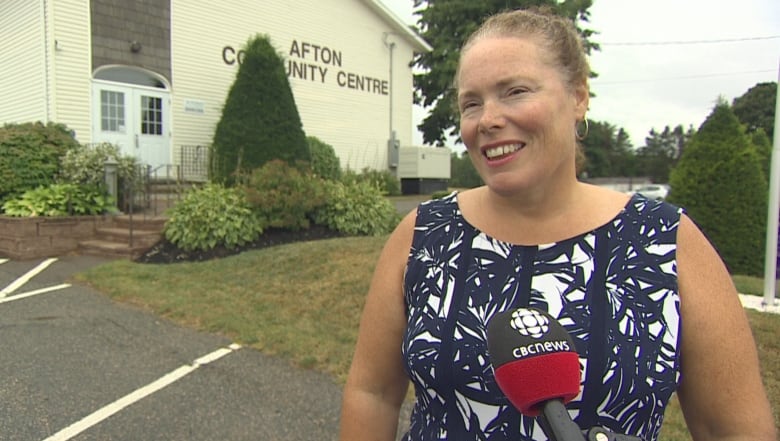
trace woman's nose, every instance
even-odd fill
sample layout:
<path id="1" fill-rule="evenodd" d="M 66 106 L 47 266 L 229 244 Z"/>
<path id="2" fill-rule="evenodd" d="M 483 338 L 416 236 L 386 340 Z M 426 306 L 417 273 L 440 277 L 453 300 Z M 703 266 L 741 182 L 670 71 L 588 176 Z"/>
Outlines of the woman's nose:
<path id="1" fill-rule="evenodd" d="M 502 106 L 494 101 L 487 101 L 483 103 L 482 113 L 479 120 L 479 129 L 484 132 L 486 132 L 500 128 L 504 126 L 506 121 Z"/>

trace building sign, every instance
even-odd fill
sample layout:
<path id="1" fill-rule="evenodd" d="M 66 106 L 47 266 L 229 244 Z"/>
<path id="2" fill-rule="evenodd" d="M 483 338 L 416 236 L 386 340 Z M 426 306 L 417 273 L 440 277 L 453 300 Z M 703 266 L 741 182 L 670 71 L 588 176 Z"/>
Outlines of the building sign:
<path id="1" fill-rule="evenodd" d="M 205 113 L 205 103 L 202 101 L 193 100 L 189 99 L 184 99 L 184 110 L 186 113 L 203 114 Z"/>
<path id="2" fill-rule="evenodd" d="M 328 83 L 335 84 L 340 87 L 372 94 L 389 95 L 389 81 L 342 69 L 343 55 L 341 51 L 324 46 L 293 40 L 289 49 L 286 70 L 288 77 L 324 84 Z M 245 54 L 243 50 L 237 50 L 230 46 L 225 46 L 222 51 L 222 59 L 227 65 L 242 64 Z"/>

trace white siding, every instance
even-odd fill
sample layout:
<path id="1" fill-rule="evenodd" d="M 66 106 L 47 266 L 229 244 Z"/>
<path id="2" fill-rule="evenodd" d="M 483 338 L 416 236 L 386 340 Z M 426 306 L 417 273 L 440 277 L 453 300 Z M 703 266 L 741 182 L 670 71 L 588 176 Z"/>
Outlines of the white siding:
<path id="1" fill-rule="evenodd" d="M 0 120 L 0 124 L 41 121 L 46 121 L 46 57 L 44 16 L 42 2 L 26 0 L 3 0 L 0 6 L 0 66 Z"/>
<path id="2" fill-rule="evenodd" d="M 383 32 L 394 32 L 393 28 L 363 2 L 352 0 L 322 0 L 315 2 L 296 2 L 237 0 L 216 3 L 209 0 L 172 0 L 172 84 L 173 146 L 210 144 L 225 99 L 239 66 L 223 62 L 223 49 L 228 45 L 237 51 L 255 34 L 267 34 L 288 63 L 303 64 L 316 71 L 314 78 L 291 77 L 290 82 L 306 134 L 315 136 L 334 147 L 343 167 L 359 170 L 365 167 L 387 169 L 387 141 L 390 129 L 390 97 L 386 94 L 357 90 L 346 85 L 343 78 L 348 74 L 390 81 L 389 50 L 383 42 Z M 402 146 L 410 145 L 412 126 L 412 75 L 408 65 L 412 58 L 412 48 L 409 43 L 396 35 L 389 36 L 396 43 L 393 55 L 393 127 Z M 294 41 L 300 50 L 303 43 L 325 47 L 341 55 L 341 65 L 327 64 L 310 53 L 290 54 Z M 202 105 L 203 112 L 184 111 L 186 102 Z M 327 69 L 324 78 L 319 69 Z"/>
<path id="3" fill-rule="evenodd" d="M 91 142 L 91 121 L 90 117 L 91 95 L 91 49 L 89 0 L 57 0 L 47 2 L 49 8 L 51 32 L 50 39 L 57 42 L 57 48 L 54 52 L 49 84 L 52 89 L 53 107 L 49 117 L 51 121 L 66 123 L 68 127 L 76 132 L 77 139 L 83 143 Z"/>

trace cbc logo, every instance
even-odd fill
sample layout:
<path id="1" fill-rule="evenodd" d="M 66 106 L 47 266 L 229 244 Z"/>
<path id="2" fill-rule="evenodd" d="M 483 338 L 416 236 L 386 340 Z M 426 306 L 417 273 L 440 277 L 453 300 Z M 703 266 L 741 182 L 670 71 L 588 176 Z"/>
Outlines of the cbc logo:
<path id="1" fill-rule="evenodd" d="M 518 309 L 512 313 L 512 317 L 509 325 L 514 329 L 518 331 L 521 335 L 533 337 L 538 339 L 548 332 L 549 328 L 549 322 L 547 318 L 536 310 L 522 309 Z"/>

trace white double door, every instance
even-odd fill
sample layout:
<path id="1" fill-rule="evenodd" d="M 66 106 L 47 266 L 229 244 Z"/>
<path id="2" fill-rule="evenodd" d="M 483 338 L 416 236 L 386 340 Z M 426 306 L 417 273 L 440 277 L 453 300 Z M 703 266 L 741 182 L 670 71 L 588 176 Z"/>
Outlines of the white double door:
<path id="1" fill-rule="evenodd" d="M 93 84 L 93 142 L 108 142 L 119 146 L 122 154 L 136 157 L 141 163 L 151 165 L 153 170 L 162 168 L 171 163 L 170 130 L 170 97 L 168 91 L 164 90 L 134 86 L 95 80 Z"/>

